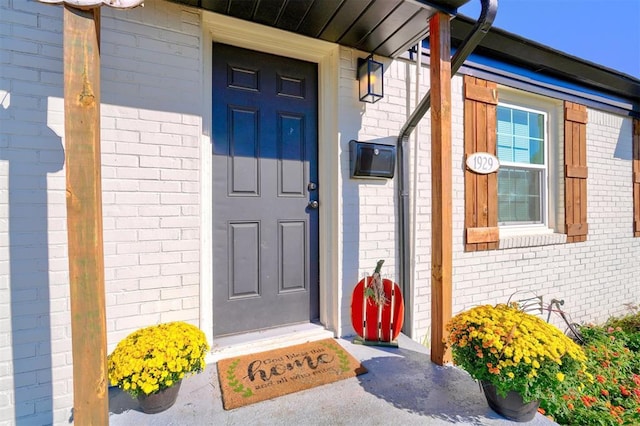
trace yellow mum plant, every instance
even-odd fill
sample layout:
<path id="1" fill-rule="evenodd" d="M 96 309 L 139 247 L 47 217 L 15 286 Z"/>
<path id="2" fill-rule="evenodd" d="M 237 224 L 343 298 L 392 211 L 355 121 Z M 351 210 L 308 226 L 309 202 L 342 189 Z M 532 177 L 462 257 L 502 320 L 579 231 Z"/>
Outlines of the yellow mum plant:
<path id="1" fill-rule="evenodd" d="M 445 343 L 451 348 L 454 362 L 469 373 L 474 379 L 490 383 L 495 387 L 498 394 L 504 397 L 510 391 L 517 391 L 525 402 L 545 399 L 551 395 L 561 395 L 583 368 L 586 358 L 582 348 L 565 335 L 556 327 L 535 316 L 519 310 L 516 304 L 500 304 L 495 306 L 488 305 L 475 307 L 456 315 L 447 325 L 448 337 Z"/>
<path id="2" fill-rule="evenodd" d="M 108 357 L 108 369 L 109 379 L 112 386 L 117 386 L 127 392 L 133 397 L 143 394 L 148 395 L 170 387 L 185 377 L 188 373 L 197 373 L 205 369 L 205 355 L 210 350 L 204 333 L 195 326 L 182 322 L 170 322 L 140 329 L 132 333 L 119 343 L 115 349 Z"/>

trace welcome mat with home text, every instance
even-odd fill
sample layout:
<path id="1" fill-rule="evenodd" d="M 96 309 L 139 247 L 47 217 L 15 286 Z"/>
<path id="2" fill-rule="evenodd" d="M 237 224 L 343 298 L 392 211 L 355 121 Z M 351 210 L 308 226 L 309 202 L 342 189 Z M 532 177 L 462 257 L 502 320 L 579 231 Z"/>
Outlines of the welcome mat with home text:
<path id="1" fill-rule="evenodd" d="M 325 339 L 279 349 L 221 360 L 217 364 L 218 375 L 221 388 L 224 409 L 228 410 L 291 393 L 355 376 L 368 371 L 334 339 Z"/>

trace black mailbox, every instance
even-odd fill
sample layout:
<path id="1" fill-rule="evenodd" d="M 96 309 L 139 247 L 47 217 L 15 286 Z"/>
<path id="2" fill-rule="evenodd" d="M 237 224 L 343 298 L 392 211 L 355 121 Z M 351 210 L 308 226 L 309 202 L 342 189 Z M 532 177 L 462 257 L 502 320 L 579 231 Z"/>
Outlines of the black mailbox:
<path id="1" fill-rule="evenodd" d="M 349 144 L 350 154 L 350 166 L 352 178 L 393 178 L 395 169 L 396 147 L 391 145 L 363 142 L 351 140 Z"/>

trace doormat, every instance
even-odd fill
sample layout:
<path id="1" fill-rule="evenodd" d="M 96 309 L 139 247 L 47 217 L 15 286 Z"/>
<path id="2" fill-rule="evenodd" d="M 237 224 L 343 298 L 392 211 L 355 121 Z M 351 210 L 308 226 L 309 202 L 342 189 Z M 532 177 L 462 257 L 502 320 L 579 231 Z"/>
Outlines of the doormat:
<path id="1" fill-rule="evenodd" d="M 254 354 L 226 359 L 218 361 L 217 366 L 222 395 L 224 409 L 229 410 L 257 402 L 288 394 L 359 375 L 367 372 L 366 368 L 333 339 L 322 340 Z"/>

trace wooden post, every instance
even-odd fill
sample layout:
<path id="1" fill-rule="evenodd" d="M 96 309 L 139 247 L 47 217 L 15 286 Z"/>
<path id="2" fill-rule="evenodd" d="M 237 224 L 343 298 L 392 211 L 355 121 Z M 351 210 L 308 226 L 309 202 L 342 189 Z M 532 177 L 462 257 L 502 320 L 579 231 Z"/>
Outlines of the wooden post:
<path id="1" fill-rule="evenodd" d="M 450 17 L 447 13 L 437 12 L 430 18 L 430 44 L 431 124 L 432 186 L 432 221 L 431 318 L 432 322 L 431 337 L 431 362 L 441 365 L 451 360 L 450 351 L 446 350 L 443 340 L 446 336 L 445 326 L 451 317 L 452 307 L 452 165 L 451 142 L 451 90 Z"/>
<path id="2" fill-rule="evenodd" d="M 64 95 L 68 247 L 70 282 L 74 397 L 74 423 L 80 425 L 108 425 L 108 381 L 106 351 L 106 328 L 102 218 L 100 138 L 100 54 L 99 49 L 100 7 L 83 10 L 64 5 Z"/>

